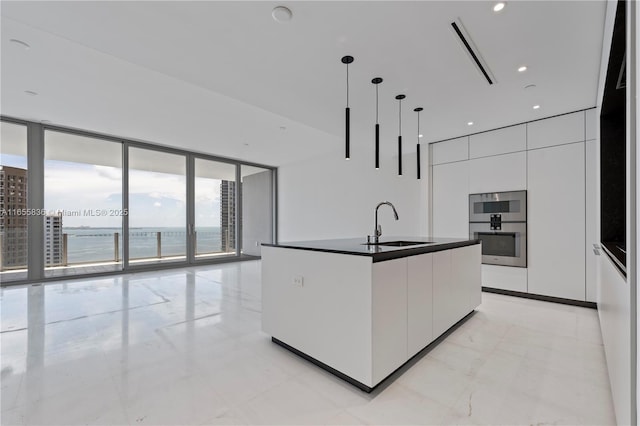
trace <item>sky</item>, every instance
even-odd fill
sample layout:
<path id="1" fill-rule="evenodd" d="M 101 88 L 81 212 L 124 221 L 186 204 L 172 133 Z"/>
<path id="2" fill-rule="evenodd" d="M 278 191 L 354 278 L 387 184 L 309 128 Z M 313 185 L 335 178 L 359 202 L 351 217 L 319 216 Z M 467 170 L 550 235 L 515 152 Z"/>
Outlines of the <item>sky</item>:
<path id="1" fill-rule="evenodd" d="M 49 211 L 63 210 L 67 212 L 80 212 L 79 216 L 64 215 L 63 226 L 68 227 L 86 226 L 97 227 L 122 227 L 122 218 L 120 214 L 122 207 L 122 170 L 118 168 L 88 164 L 49 160 L 45 160 L 45 209 Z M 129 227 L 181 227 L 186 225 L 186 177 L 177 175 L 137 170 L 131 170 L 129 174 Z M 195 188 L 196 228 L 203 227 L 220 226 L 220 180 L 196 177 Z M 26 168 L 26 157 L 2 155 L 1 164 L 14 167 Z M 89 210 L 96 214 L 98 210 L 107 210 L 107 216 L 90 216 Z"/>

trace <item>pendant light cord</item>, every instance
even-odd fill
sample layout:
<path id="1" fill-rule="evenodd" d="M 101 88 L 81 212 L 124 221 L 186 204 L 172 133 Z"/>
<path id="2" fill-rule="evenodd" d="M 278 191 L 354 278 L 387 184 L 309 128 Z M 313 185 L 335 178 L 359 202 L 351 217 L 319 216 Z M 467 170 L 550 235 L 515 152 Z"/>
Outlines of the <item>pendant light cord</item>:
<path id="1" fill-rule="evenodd" d="M 418 112 L 418 121 L 417 119 L 418 127 L 417 142 L 419 145 L 420 141 L 420 112 Z"/>

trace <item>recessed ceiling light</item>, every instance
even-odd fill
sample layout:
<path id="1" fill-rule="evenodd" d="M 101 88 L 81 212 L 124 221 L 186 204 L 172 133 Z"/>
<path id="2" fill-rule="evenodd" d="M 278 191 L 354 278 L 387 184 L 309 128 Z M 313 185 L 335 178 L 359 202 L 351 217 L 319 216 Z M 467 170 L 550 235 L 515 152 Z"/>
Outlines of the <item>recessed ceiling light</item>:
<path id="1" fill-rule="evenodd" d="M 419 138 L 422 138 L 423 136 L 423 134 L 419 134 Z"/>
<path id="2" fill-rule="evenodd" d="M 540 105 L 535 105 L 534 104 L 533 109 L 539 109 L 540 107 Z"/>
<path id="3" fill-rule="evenodd" d="M 518 72 L 523 72 L 527 70 L 527 67 L 525 66 L 521 66 L 518 68 Z"/>
<path id="4" fill-rule="evenodd" d="M 287 22 L 291 20 L 292 18 L 292 13 L 290 9 L 284 6 L 276 6 L 272 11 L 272 16 L 275 21 L 281 23 Z"/>
<path id="5" fill-rule="evenodd" d="M 493 10 L 494 12 L 498 12 L 504 9 L 505 5 L 505 3 L 503 2 L 499 2 L 494 5 Z"/>
<path id="6" fill-rule="evenodd" d="M 475 123 L 471 121 L 470 121 L 466 124 L 469 126 L 471 126 Z"/>
<path id="7" fill-rule="evenodd" d="M 27 90 L 23 92 L 26 94 L 32 96 L 37 96 L 38 94 L 38 93 L 34 91 Z"/>
<path id="8" fill-rule="evenodd" d="M 14 45 L 19 46 L 27 50 L 30 48 L 30 45 L 27 43 L 21 40 L 17 39 L 10 39 L 9 41 L 14 44 Z"/>

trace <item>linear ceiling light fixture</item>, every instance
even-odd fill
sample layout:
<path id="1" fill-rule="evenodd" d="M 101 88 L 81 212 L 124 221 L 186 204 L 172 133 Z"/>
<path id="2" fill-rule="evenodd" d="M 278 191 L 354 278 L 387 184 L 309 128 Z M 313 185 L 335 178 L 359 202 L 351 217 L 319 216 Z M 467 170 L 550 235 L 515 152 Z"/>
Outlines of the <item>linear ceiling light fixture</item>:
<path id="1" fill-rule="evenodd" d="M 474 64 L 490 85 L 494 84 L 496 80 L 483 57 L 464 26 L 460 18 L 457 18 L 451 25 L 462 46 L 468 54 Z"/>
<path id="2" fill-rule="evenodd" d="M 350 118 L 349 95 L 349 66 L 355 59 L 351 56 L 346 56 L 342 57 L 341 62 L 346 65 L 346 98 L 345 121 L 345 159 L 348 160 L 350 159 Z"/>
<path id="3" fill-rule="evenodd" d="M 370 81 L 375 85 L 376 91 L 376 113 L 375 136 L 375 168 L 377 171 L 380 167 L 379 158 L 379 151 L 380 153 L 379 144 L 379 132 L 378 109 L 378 88 L 379 84 L 383 82 L 383 78 L 377 77 Z"/>
<path id="4" fill-rule="evenodd" d="M 399 110 L 399 124 L 398 147 L 398 175 L 402 177 L 402 135 L 401 137 L 402 129 L 402 111 L 401 104 L 402 100 L 407 97 L 403 94 L 399 94 L 394 98 L 398 100 Z"/>
<path id="5" fill-rule="evenodd" d="M 423 109 L 422 107 L 418 107 L 413 110 L 418 113 L 417 114 L 417 147 L 416 145 L 417 151 L 417 179 L 421 179 L 421 169 L 420 148 L 420 137 L 422 136 L 420 133 L 420 113 Z"/>

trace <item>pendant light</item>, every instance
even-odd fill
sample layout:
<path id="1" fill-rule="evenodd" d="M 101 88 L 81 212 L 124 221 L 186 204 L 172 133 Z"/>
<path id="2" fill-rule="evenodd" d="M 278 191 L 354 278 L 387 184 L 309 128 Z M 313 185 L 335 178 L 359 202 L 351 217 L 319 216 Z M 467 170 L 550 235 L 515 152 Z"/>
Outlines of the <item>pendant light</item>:
<path id="1" fill-rule="evenodd" d="M 375 169 L 378 170 L 380 166 L 379 161 L 379 133 L 378 110 L 378 85 L 384 80 L 378 76 L 370 81 L 375 85 L 376 89 L 376 113 L 375 136 Z"/>
<path id="2" fill-rule="evenodd" d="M 351 56 L 345 56 L 341 58 L 341 62 L 346 65 L 346 98 L 345 121 L 345 159 L 348 160 L 350 159 L 350 118 L 349 95 L 349 66 L 355 59 Z"/>
<path id="3" fill-rule="evenodd" d="M 398 148 L 398 175 L 402 177 L 402 135 L 401 137 L 402 129 L 402 113 L 401 104 L 402 100 L 407 97 L 403 94 L 399 94 L 394 98 L 399 101 L 399 125 Z"/>
<path id="4" fill-rule="evenodd" d="M 417 179 L 421 179 L 421 171 L 420 150 L 420 112 L 424 109 L 421 107 L 419 107 L 414 109 L 415 112 L 417 112 L 418 119 L 417 120 Z"/>

